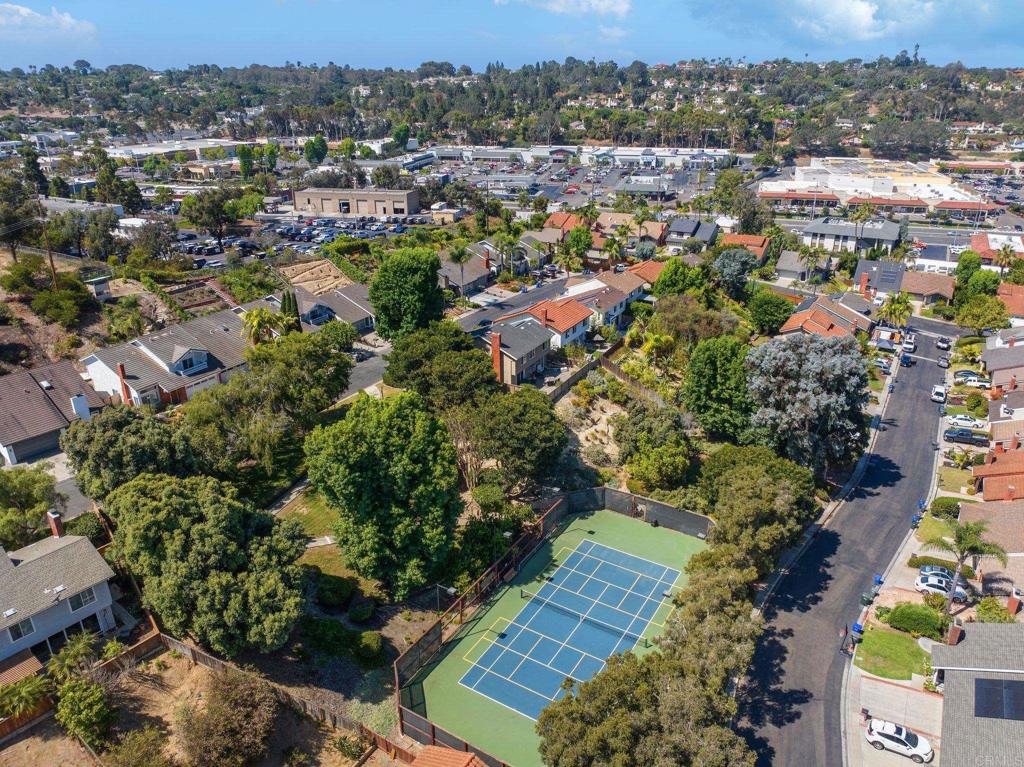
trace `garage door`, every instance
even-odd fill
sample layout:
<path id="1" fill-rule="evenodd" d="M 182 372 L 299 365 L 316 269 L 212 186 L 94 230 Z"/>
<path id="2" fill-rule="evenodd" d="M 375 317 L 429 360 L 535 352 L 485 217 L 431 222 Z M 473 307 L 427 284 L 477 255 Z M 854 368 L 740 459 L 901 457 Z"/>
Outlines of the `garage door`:
<path id="1" fill-rule="evenodd" d="M 47 452 L 54 451 L 59 448 L 59 431 L 55 431 L 41 436 L 14 443 L 12 446 L 18 461 L 23 462 Z"/>

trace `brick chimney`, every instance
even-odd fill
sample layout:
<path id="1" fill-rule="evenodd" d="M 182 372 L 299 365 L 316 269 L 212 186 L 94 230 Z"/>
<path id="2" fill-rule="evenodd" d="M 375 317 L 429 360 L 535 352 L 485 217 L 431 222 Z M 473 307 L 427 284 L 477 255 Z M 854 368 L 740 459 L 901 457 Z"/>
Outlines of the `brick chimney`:
<path id="1" fill-rule="evenodd" d="M 52 510 L 47 512 L 47 518 L 53 538 L 61 538 L 64 534 L 64 527 L 61 513 L 57 511 Z"/>
<path id="2" fill-rule="evenodd" d="M 486 249 L 484 255 L 485 264 L 485 268 L 489 273 L 491 266 L 490 251 Z"/>
<path id="3" fill-rule="evenodd" d="M 1004 501 L 1013 501 L 1014 499 L 1016 489 L 1014 485 L 1007 485 L 1004 495 Z"/>
<path id="4" fill-rule="evenodd" d="M 995 446 L 995 453 L 998 454 L 1003 454 L 1005 451 L 1004 446 L 1002 442 L 998 442 Z"/>
<path id="5" fill-rule="evenodd" d="M 985 454 L 985 464 L 991 464 L 994 462 L 995 458 L 994 454 L 991 451 Z"/>
<path id="6" fill-rule="evenodd" d="M 121 389 L 121 395 L 123 404 L 127 406 L 132 406 L 132 401 L 126 381 L 126 375 L 125 368 L 123 363 L 117 363 L 117 371 Z"/>
<path id="7" fill-rule="evenodd" d="M 490 342 L 492 367 L 499 382 L 503 383 L 502 378 L 501 334 L 492 332 Z"/>
<path id="8" fill-rule="evenodd" d="M 869 276 L 867 272 L 863 272 L 861 276 L 860 283 L 860 291 L 863 297 L 867 298 L 869 297 L 868 286 Z"/>
<path id="9" fill-rule="evenodd" d="M 1008 390 L 1016 390 L 1017 386 L 1017 379 L 1015 375 L 1012 375 L 1009 381 L 1008 386 Z"/>
<path id="10" fill-rule="evenodd" d="M 964 632 L 963 627 L 955 623 L 949 627 L 946 641 L 947 645 L 954 646 L 958 644 L 962 637 Z"/>
<path id="11" fill-rule="evenodd" d="M 1012 335 L 1008 340 L 1008 347 L 1011 348 L 1015 347 L 1016 342 L 1016 338 Z"/>

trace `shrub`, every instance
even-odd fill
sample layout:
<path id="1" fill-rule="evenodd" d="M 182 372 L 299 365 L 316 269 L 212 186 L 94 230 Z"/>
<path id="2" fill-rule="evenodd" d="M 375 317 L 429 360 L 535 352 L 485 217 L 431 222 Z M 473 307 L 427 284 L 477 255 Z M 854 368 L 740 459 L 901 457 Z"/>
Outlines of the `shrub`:
<path id="1" fill-rule="evenodd" d="M 892 608 L 885 606 L 880 606 L 876 608 L 875 613 L 877 619 L 886 624 L 889 621 L 887 619 L 892 610 Z"/>
<path id="2" fill-rule="evenodd" d="M 988 623 L 1012 623 L 1016 622 L 1015 617 L 1011 615 L 1008 609 L 996 597 L 990 596 L 982 599 L 977 606 L 976 611 L 977 618 L 979 622 Z"/>
<path id="3" fill-rule="evenodd" d="M 73 519 L 66 523 L 66 530 L 68 534 L 86 537 L 95 545 L 100 545 L 108 541 L 106 531 L 99 519 L 95 514 L 87 513 Z"/>
<path id="4" fill-rule="evenodd" d="M 908 561 L 908 566 L 917 569 L 926 565 L 933 565 L 942 566 L 948 568 L 951 572 L 955 572 L 956 564 L 954 561 L 931 556 L 919 555 L 914 554 Z M 975 575 L 973 568 L 966 564 L 961 568 L 961 573 L 964 578 L 970 579 L 974 579 Z"/>
<path id="5" fill-rule="evenodd" d="M 473 499 L 477 504 L 483 516 L 491 516 L 501 514 L 507 503 L 504 491 L 499 485 L 491 484 L 480 484 L 471 493 Z"/>
<path id="6" fill-rule="evenodd" d="M 115 639 L 112 639 L 103 645 L 100 656 L 102 660 L 109 660 L 117 657 L 127 649 L 127 645 Z"/>
<path id="7" fill-rule="evenodd" d="M 348 617 L 353 623 L 360 624 L 365 623 L 371 619 L 375 611 L 375 602 L 371 599 L 365 599 L 352 604 L 349 608 L 348 613 Z"/>
<path id="8" fill-rule="evenodd" d="M 945 626 L 945 618 L 941 613 L 928 605 L 907 603 L 900 603 L 894 607 L 887 617 L 889 625 L 894 629 L 908 633 L 915 637 L 924 636 L 937 640 L 941 639 Z"/>
<path id="9" fill-rule="evenodd" d="M 937 517 L 948 520 L 955 519 L 959 516 L 960 504 L 959 500 L 949 497 L 936 497 L 932 502 L 929 509 L 932 514 Z"/>
<path id="10" fill-rule="evenodd" d="M 622 406 L 626 405 L 629 400 L 629 391 L 625 383 L 614 377 L 609 377 L 607 381 L 606 396 L 612 403 Z"/>
<path id="11" fill-rule="evenodd" d="M 347 759 L 354 761 L 358 759 L 367 748 L 366 744 L 358 737 L 347 735 L 341 735 L 333 741 L 333 745 L 335 750 Z"/>
<path id="12" fill-rule="evenodd" d="M 374 631 L 364 631 L 359 634 L 359 638 L 354 651 L 355 656 L 364 665 L 368 667 L 373 667 L 383 665 L 384 661 L 384 655 L 383 638 L 380 632 Z"/>
<path id="13" fill-rule="evenodd" d="M 0 305 L 0 325 L 7 325 L 14 324 L 15 320 L 14 314 L 10 307 L 5 303 Z"/>
<path id="14" fill-rule="evenodd" d="M 103 764 L 109 767 L 175 767 L 176 761 L 166 754 L 164 750 L 168 738 L 155 726 L 147 726 L 142 729 L 126 732 L 121 738 L 103 757 Z"/>
<path id="15" fill-rule="evenodd" d="M 191 706 L 184 706 L 178 713 L 178 735 L 185 753 L 193 767 L 242 767 L 263 757 L 267 750 L 267 741 L 272 731 L 279 704 L 272 687 L 262 679 L 235 671 L 222 671 L 211 677 L 204 706 L 201 710 Z"/>
<path id="16" fill-rule="evenodd" d="M 77 736 L 95 749 L 102 745 L 116 716 L 115 712 L 108 702 L 104 689 L 97 683 L 81 678 L 73 678 L 61 685 L 58 691 L 59 700 L 56 713 L 57 721 L 72 735 Z"/>
<path id="17" fill-rule="evenodd" d="M 611 460 L 606 450 L 601 446 L 597 444 L 592 444 L 585 447 L 581 452 L 582 458 L 589 464 L 595 467 L 607 467 L 611 465 Z"/>
<path id="18" fill-rule="evenodd" d="M 321 607 L 328 609 L 344 609 L 349 603 L 355 590 L 356 584 L 354 579 L 321 573 L 317 580 L 316 596 L 317 602 Z"/>
<path id="19" fill-rule="evenodd" d="M 928 606 L 940 612 L 944 611 L 946 600 L 946 598 L 940 594 L 929 593 L 929 594 L 924 595 L 924 603 Z"/>

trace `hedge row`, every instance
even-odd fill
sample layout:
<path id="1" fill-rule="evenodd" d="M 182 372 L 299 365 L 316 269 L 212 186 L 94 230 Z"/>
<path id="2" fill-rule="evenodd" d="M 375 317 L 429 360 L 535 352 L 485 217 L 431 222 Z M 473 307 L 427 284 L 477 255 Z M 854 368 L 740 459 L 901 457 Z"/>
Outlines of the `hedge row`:
<path id="1" fill-rule="evenodd" d="M 937 640 L 941 640 L 945 629 L 946 619 L 940 612 L 927 605 L 910 603 L 899 603 L 885 615 L 884 620 L 894 629 L 908 633 L 915 637 L 924 636 Z"/>
<path id="2" fill-rule="evenodd" d="M 925 565 L 942 566 L 948 568 L 951 572 L 955 572 L 956 566 L 955 561 L 924 555 L 912 555 L 908 561 L 908 566 L 917 569 Z M 975 575 L 973 568 L 966 564 L 961 569 L 961 575 L 965 578 L 970 579 L 974 579 Z"/>

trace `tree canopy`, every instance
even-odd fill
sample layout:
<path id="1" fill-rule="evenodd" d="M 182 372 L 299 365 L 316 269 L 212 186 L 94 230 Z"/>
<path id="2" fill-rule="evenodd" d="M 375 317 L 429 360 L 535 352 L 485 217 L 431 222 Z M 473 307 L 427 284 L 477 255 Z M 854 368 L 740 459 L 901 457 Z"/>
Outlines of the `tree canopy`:
<path id="1" fill-rule="evenodd" d="M 47 511 L 57 506 L 58 498 L 53 477 L 45 467 L 14 466 L 0 472 L 0 545 L 9 550 L 20 548 L 36 539 L 38 531 L 46 526 L 45 518 Z"/>
<path id="2" fill-rule="evenodd" d="M 751 409 L 750 394 L 747 387 L 745 362 L 748 346 L 732 336 L 723 336 L 699 341 L 691 354 L 686 377 L 682 390 L 682 398 L 687 410 L 707 432 L 725 436 L 734 440 L 748 428 Z"/>
<path id="3" fill-rule="evenodd" d="M 386 339 L 395 341 L 405 334 L 442 318 L 444 303 L 443 293 L 438 283 L 437 273 L 440 267 L 439 257 L 434 251 L 427 248 L 401 248 L 388 253 L 370 284 L 369 297 L 375 311 L 377 332 Z"/>

